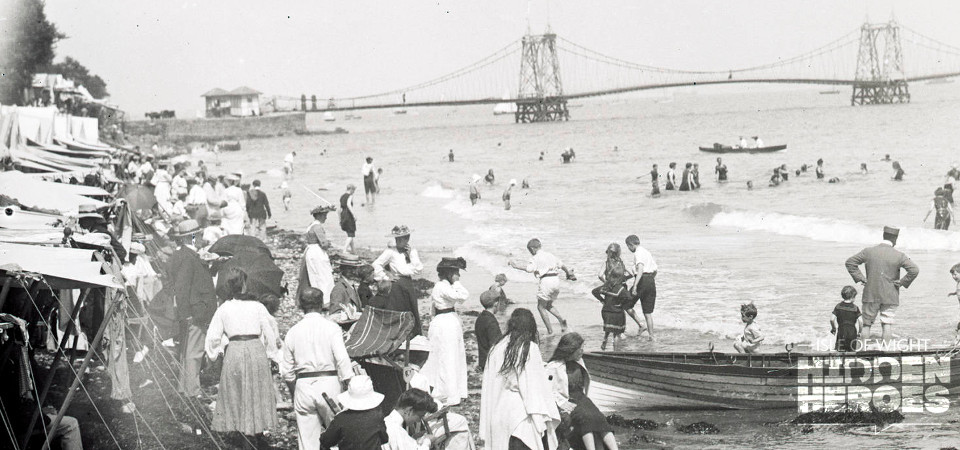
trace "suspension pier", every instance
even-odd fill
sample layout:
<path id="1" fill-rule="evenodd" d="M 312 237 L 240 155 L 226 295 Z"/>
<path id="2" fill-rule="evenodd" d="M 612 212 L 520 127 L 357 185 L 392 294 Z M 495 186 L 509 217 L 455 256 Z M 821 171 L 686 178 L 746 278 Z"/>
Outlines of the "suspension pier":
<path id="1" fill-rule="evenodd" d="M 564 97 L 556 46 L 556 34 L 549 33 L 541 35 L 526 35 L 522 40 L 523 46 L 522 50 L 519 92 L 517 97 L 515 119 L 515 123 L 526 123 L 569 120 L 569 112 L 566 98 Z"/>
<path id="2" fill-rule="evenodd" d="M 878 104 L 909 103 L 910 99 L 909 87 L 904 72 L 903 58 L 899 26 L 894 20 L 884 24 L 864 24 L 861 28 L 861 33 L 856 72 L 851 99 L 851 106 Z"/>

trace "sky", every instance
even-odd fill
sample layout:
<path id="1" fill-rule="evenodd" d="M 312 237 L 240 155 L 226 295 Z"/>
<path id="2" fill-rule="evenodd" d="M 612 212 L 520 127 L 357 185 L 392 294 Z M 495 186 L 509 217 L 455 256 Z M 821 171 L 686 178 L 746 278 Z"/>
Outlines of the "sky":
<path id="1" fill-rule="evenodd" d="M 200 95 L 215 87 L 231 90 L 244 84 L 268 95 L 342 97 L 382 92 L 429 80 L 480 60 L 522 36 L 529 27 L 535 33 L 543 32 L 547 23 L 556 34 L 585 47 L 629 61 L 665 67 L 692 69 L 721 69 L 767 63 L 804 53 L 858 28 L 867 19 L 883 23 L 893 16 L 902 24 L 938 40 L 960 47 L 960 27 L 956 27 L 960 1 L 870 1 L 688 0 L 668 1 L 608 0 L 563 0 L 405 1 L 331 0 L 287 1 L 211 0 L 196 2 L 121 0 L 46 0 L 46 15 L 69 37 L 57 44 L 57 61 L 71 55 L 107 82 L 111 100 L 136 118 L 146 111 L 171 109 L 188 118 L 204 107 Z"/>

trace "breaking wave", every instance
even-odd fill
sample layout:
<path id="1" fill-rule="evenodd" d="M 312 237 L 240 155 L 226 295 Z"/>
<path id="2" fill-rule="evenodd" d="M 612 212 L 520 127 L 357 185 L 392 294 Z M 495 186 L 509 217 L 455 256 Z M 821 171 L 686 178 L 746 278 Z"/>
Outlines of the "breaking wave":
<path id="1" fill-rule="evenodd" d="M 768 232 L 781 235 L 803 237 L 818 241 L 869 244 L 877 243 L 880 239 L 882 227 L 866 225 L 854 222 L 828 218 L 800 216 L 767 212 L 745 211 L 722 211 L 715 214 L 708 224 L 712 227 L 720 227 L 735 228 L 739 230 Z M 960 233 L 912 227 L 902 227 L 897 244 L 899 248 L 923 250 L 947 250 L 956 251 L 960 250 Z"/>

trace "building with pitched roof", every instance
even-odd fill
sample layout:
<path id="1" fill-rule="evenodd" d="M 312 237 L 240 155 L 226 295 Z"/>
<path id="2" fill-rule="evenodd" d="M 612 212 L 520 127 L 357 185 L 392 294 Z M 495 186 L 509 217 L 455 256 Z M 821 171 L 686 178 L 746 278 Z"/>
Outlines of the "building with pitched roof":
<path id="1" fill-rule="evenodd" d="M 261 115 L 260 104 L 259 99 L 262 92 L 256 90 L 245 86 L 241 86 L 231 91 L 227 91 L 220 88 L 215 88 L 201 95 L 205 100 L 205 109 L 207 118 L 257 116 Z"/>

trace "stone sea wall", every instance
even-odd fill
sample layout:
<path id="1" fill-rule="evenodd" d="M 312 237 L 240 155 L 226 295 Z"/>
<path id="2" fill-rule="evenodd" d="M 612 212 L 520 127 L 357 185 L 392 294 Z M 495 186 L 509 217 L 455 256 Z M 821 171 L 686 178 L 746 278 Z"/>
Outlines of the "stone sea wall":
<path id="1" fill-rule="evenodd" d="M 129 121 L 124 124 L 124 130 L 127 135 L 141 136 L 148 135 L 156 136 L 161 140 L 177 142 L 232 140 L 265 137 L 271 137 L 307 133 L 305 113 L 289 113 L 287 114 L 277 114 L 255 117 L 204 119 L 177 119 Z"/>

